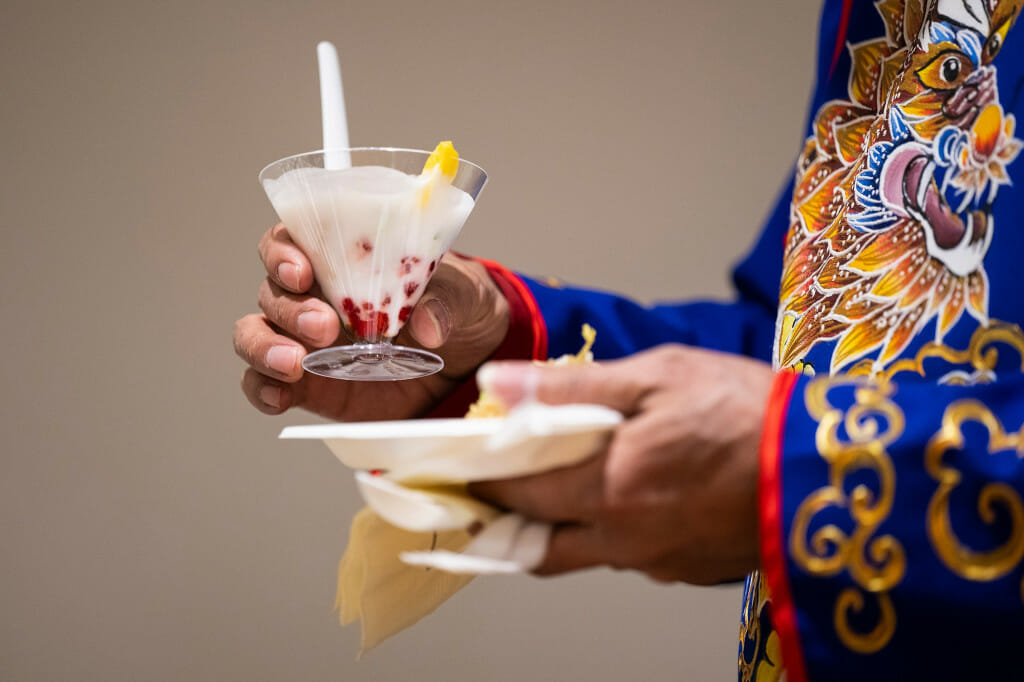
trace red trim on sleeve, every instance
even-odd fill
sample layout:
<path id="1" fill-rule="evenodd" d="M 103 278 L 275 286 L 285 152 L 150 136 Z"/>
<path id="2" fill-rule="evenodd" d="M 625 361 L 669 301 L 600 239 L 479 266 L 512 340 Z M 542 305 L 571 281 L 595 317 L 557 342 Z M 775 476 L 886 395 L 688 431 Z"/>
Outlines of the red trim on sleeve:
<path id="1" fill-rule="evenodd" d="M 500 289 L 508 302 L 510 310 L 509 329 L 505 339 L 488 360 L 504 360 L 523 359 L 546 360 L 548 340 L 546 326 L 534 296 L 525 283 L 514 273 L 495 262 L 477 258 L 472 258 L 486 268 L 487 272 Z M 470 377 L 426 416 L 430 418 L 459 418 L 464 416 L 470 407 L 480 396 L 474 375 Z"/>
<path id="2" fill-rule="evenodd" d="M 761 564 L 771 597 L 771 620 L 779 636 L 783 661 L 790 682 L 806 682 L 807 678 L 805 664 L 800 644 L 796 613 L 789 587 L 786 565 L 785 544 L 783 532 L 782 489 L 783 440 L 786 416 L 793 390 L 799 377 L 796 372 L 785 370 L 776 375 L 767 405 L 759 457 L 759 503 Z"/>
<path id="3" fill-rule="evenodd" d="M 520 359 L 547 360 L 548 335 L 546 325 L 536 300 L 525 282 L 513 272 L 496 262 L 482 259 L 476 259 L 485 267 L 492 278 L 502 291 L 510 307 L 510 329 L 505 341 L 491 359 Z"/>
<path id="4" fill-rule="evenodd" d="M 844 0 L 837 34 L 827 80 L 831 80 L 844 47 L 849 26 L 849 21 L 853 0 Z"/>

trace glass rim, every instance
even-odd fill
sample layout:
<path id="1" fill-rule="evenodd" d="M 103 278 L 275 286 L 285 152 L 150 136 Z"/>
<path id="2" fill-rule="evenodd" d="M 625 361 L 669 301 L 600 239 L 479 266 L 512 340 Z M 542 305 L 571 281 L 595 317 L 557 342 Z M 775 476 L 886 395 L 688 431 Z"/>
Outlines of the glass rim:
<path id="1" fill-rule="evenodd" d="M 258 181 L 262 184 L 265 174 L 270 168 L 286 162 L 308 156 L 330 152 L 347 152 L 368 151 L 401 152 L 423 154 L 429 157 L 432 151 L 410 148 L 378 146 L 365 146 L 361 147 L 344 147 L 319 149 L 300 153 L 280 158 L 264 166 L 258 174 Z M 477 164 L 464 158 L 460 155 L 458 160 L 460 164 L 465 164 L 475 169 L 486 178 L 488 177 L 487 171 Z"/>

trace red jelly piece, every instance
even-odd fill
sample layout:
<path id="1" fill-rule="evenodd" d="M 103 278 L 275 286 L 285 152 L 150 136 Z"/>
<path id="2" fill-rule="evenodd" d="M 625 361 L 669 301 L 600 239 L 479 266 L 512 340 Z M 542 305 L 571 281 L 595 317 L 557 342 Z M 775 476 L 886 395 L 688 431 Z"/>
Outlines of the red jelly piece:
<path id="1" fill-rule="evenodd" d="M 386 334 L 390 323 L 389 315 L 383 312 L 376 311 L 372 303 L 364 302 L 358 307 L 351 298 L 344 298 L 341 306 L 347 320 L 348 326 L 356 337 L 363 339 L 372 339 Z"/>
<path id="2" fill-rule="evenodd" d="M 400 309 L 398 316 L 399 322 L 403 323 L 407 320 L 411 312 L 412 308 L 411 306 L 405 306 Z"/>
<path id="3" fill-rule="evenodd" d="M 401 262 L 399 270 L 400 274 L 411 274 L 412 268 L 422 260 L 416 256 L 406 256 L 401 258 Z"/>
<path id="4" fill-rule="evenodd" d="M 419 289 L 419 283 L 415 282 L 408 282 L 405 284 L 404 291 L 407 298 L 412 297 L 415 292 Z"/>

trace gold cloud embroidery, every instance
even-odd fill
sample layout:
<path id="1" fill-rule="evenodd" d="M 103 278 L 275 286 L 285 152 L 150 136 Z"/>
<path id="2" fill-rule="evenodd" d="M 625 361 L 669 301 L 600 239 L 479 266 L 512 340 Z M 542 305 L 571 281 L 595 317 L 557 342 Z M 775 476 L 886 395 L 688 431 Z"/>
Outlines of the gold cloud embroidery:
<path id="1" fill-rule="evenodd" d="M 929 342 L 922 347 L 913 358 L 902 358 L 883 370 L 878 368 L 870 359 L 863 360 L 851 367 L 847 374 L 854 376 L 869 376 L 879 381 L 888 381 L 901 372 L 913 372 L 923 377 L 927 376 L 924 364 L 926 360 L 933 359 L 943 360 L 951 367 L 938 379 L 941 384 L 960 385 L 992 382 L 995 378 L 995 369 L 1000 356 L 997 343 L 1016 351 L 1021 360 L 1020 370 L 1024 371 L 1024 333 L 1018 325 L 994 321 L 987 326 L 976 328 L 966 349 L 957 350 L 939 342 Z"/>
<path id="2" fill-rule="evenodd" d="M 1018 491 L 1003 482 L 990 482 L 981 489 L 977 501 L 978 516 L 988 525 L 996 521 L 996 511 L 999 507 L 1009 516 L 1011 526 L 1009 537 L 996 548 L 986 551 L 972 550 L 960 540 L 953 527 L 950 512 L 950 497 L 962 481 L 962 473 L 943 461 L 947 452 L 964 446 L 963 426 L 967 421 L 982 425 L 988 432 L 988 453 L 994 455 L 1001 452 L 1014 451 L 1019 458 L 1024 458 L 1024 437 L 1021 432 L 1007 433 L 999 419 L 983 404 L 975 400 L 960 400 L 949 405 L 944 413 L 940 429 L 929 442 L 925 455 L 926 471 L 940 484 L 930 501 L 926 515 L 928 536 L 940 560 L 954 573 L 967 580 L 978 582 L 990 582 L 1004 577 L 1017 567 L 1024 556 L 1024 504 Z M 1021 598 L 1024 602 L 1024 580 L 1021 581 Z"/>
<path id="3" fill-rule="evenodd" d="M 895 390 L 891 384 L 859 379 L 835 379 L 823 378 L 811 382 L 806 388 L 805 401 L 809 413 L 818 423 L 816 441 L 818 453 L 829 465 L 828 483 L 805 498 L 795 514 L 789 540 L 790 555 L 801 568 L 813 576 L 830 577 L 846 571 L 856 584 L 840 593 L 832 609 L 837 636 L 851 650 L 865 654 L 877 652 L 889 642 L 896 629 L 896 615 L 889 593 L 903 578 L 906 568 L 906 559 L 902 544 L 892 535 L 876 535 L 878 528 L 890 515 L 895 497 L 896 475 L 887 449 L 904 431 L 904 414 L 890 397 Z M 878 622 L 870 632 L 862 632 L 851 626 L 851 615 L 865 609 L 865 595 L 872 595 L 877 602 Z M 853 528 L 849 533 L 831 522 L 812 531 L 813 519 L 828 508 L 846 511 Z M 839 387 L 853 385 L 855 402 L 846 411 L 829 403 L 829 392 Z M 878 491 L 860 483 L 847 495 L 844 485 L 849 476 L 863 469 L 873 472 L 878 482 Z"/>

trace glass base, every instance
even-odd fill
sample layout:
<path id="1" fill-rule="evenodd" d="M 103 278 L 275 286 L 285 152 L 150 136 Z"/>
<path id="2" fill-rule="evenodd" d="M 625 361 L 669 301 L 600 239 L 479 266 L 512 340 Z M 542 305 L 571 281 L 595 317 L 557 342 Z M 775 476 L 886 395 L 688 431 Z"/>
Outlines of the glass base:
<path id="1" fill-rule="evenodd" d="M 381 343 L 377 344 L 363 344 L 326 348 L 307 355 L 302 363 L 305 370 L 314 374 L 330 378 L 358 381 L 390 381 L 420 378 L 437 373 L 445 366 L 443 360 L 435 354 L 423 350 Z"/>

